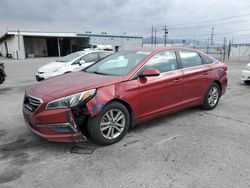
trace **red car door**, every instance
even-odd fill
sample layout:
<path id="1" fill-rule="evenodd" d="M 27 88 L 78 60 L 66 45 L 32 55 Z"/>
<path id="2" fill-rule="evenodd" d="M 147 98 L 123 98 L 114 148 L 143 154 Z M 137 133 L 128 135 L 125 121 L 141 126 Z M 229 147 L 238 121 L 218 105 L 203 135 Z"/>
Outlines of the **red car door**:
<path id="1" fill-rule="evenodd" d="M 182 66 L 183 78 L 183 100 L 184 104 L 201 103 L 209 84 L 209 66 L 205 64 L 203 64 L 201 56 L 197 53 L 192 51 L 179 51 L 179 54 Z"/>
<path id="2" fill-rule="evenodd" d="M 161 74 L 159 76 L 151 77 L 144 77 L 138 79 L 139 84 L 139 98 L 140 110 L 141 114 L 140 119 L 149 119 L 154 116 L 162 112 L 166 112 L 174 109 L 180 105 L 182 101 L 182 71 L 178 69 L 175 51 L 166 51 L 158 54 L 153 57 L 148 61 L 145 64 L 141 71 L 150 68 L 154 68 L 159 70 Z"/>

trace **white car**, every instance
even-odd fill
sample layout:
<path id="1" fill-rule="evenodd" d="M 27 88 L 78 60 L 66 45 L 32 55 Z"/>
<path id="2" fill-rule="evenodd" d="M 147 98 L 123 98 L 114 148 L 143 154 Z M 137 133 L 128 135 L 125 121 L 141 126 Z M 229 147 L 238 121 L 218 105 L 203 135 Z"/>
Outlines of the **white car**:
<path id="1" fill-rule="evenodd" d="M 39 68 L 36 74 L 36 80 L 39 81 L 67 73 L 79 71 L 87 67 L 97 61 L 113 53 L 113 52 L 101 50 L 95 50 L 85 49 L 87 50 L 75 52 L 60 58 L 55 62 L 52 62 L 45 65 Z"/>
<path id="2" fill-rule="evenodd" d="M 248 63 L 242 71 L 241 74 L 241 80 L 245 82 L 246 83 L 250 83 L 250 63 Z"/>

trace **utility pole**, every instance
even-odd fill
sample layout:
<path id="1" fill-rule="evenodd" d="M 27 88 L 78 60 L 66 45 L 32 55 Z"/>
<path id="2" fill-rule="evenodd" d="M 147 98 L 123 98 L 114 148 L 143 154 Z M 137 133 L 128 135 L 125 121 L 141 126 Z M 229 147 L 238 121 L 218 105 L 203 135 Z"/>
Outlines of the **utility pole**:
<path id="1" fill-rule="evenodd" d="M 156 47 L 156 31 L 157 31 L 155 27 L 154 32 L 154 44 Z"/>
<path id="2" fill-rule="evenodd" d="M 164 45 L 166 46 L 167 41 L 168 29 L 166 25 L 165 25 L 163 29 L 164 31 Z"/>
<path id="3" fill-rule="evenodd" d="M 214 27 L 212 27 L 211 40 L 211 45 L 215 44 L 214 43 L 213 41 L 214 35 Z"/>
<path id="4" fill-rule="evenodd" d="M 208 40 L 207 45 L 207 52 L 206 52 L 208 55 L 209 51 L 209 41 L 210 39 L 208 37 L 207 42 Z"/>
<path id="5" fill-rule="evenodd" d="M 231 45 L 232 43 L 230 39 L 228 49 L 228 59 L 229 61 L 231 50 Z"/>
<path id="6" fill-rule="evenodd" d="M 225 61 L 226 57 L 225 58 L 226 54 L 226 44 L 227 40 L 226 42 L 226 37 L 224 37 L 223 51 L 223 59 L 222 57 L 223 63 Z"/>
<path id="7" fill-rule="evenodd" d="M 151 38 L 151 46 L 153 46 L 154 42 L 154 27 L 152 25 Z"/>

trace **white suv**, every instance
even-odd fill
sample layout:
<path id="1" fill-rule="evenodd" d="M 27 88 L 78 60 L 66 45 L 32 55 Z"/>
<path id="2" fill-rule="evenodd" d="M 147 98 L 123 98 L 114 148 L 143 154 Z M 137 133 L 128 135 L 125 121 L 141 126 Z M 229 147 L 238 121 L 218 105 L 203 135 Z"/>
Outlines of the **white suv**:
<path id="1" fill-rule="evenodd" d="M 67 73 L 79 71 L 87 67 L 97 61 L 113 53 L 114 52 L 99 50 L 93 50 L 85 49 L 87 50 L 75 52 L 63 57 L 59 58 L 56 62 L 52 62 L 45 65 L 39 68 L 36 74 L 36 80 L 39 81 Z"/>

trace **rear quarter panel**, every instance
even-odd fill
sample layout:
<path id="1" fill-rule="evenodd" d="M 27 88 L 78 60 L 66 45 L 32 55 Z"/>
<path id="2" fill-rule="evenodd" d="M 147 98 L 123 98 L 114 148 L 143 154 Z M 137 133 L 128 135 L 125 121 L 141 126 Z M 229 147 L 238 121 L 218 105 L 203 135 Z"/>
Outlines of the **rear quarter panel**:
<path id="1" fill-rule="evenodd" d="M 217 61 L 212 64 L 209 64 L 210 70 L 209 78 L 210 78 L 211 83 L 214 81 L 218 80 L 220 83 L 222 88 L 220 89 L 222 89 L 222 93 L 220 94 L 224 94 L 226 90 L 228 80 L 227 75 L 227 71 L 226 73 L 227 67 L 224 63 Z"/>

